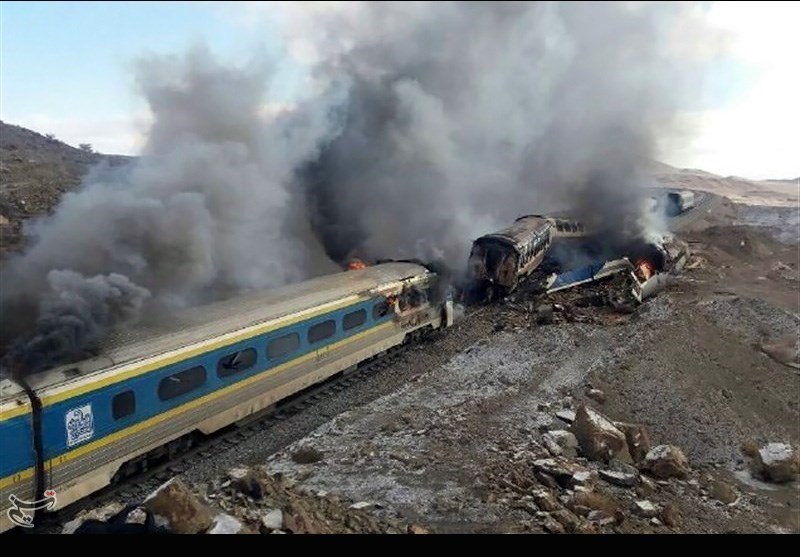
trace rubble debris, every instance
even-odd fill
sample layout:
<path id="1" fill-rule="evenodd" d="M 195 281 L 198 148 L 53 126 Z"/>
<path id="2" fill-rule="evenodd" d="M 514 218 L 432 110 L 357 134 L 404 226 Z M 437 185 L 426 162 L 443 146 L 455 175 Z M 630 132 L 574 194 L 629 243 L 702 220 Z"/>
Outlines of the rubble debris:
<path id="1" fill-rule="evenodd" d="M 538 459 L 533 462 L 533 466 L 536 471 L 554 478 L 559 485 L 568 483 L 576 471 L 580 470 L 580 467 L 564 459 L 558 458 L 548 458 L 546 459 Z"/>
<path id="2" fill-rule="evenodd" d="M 580 507 L 584 507 L 594 511 L 602 511 L 611 516 L 615 515 L 620 510 L 620 503 L 615 499 L 609 495 L 596 489 L 595 491 L 577 491 L 574 493 L 570 504 L 573 509 Z"/>
<path id="3" fill-rule="evenodd" d="M 577 439 L 580 449 L 584 455 L 593 460 L 608 461 L 626 447 L 625 435 L 614 426 L 613 422 L 592 408 L 582 405 L 576 410 L 575 420 L 572 426 L 572 431 Z"/>
<path id="4" fill-rule="evenodd" d="M 567 533 L 571 533 L 576 531 L 579 529 L 581 521 L 576 515 L 566 509 L 562 508 L 551 513 L 551 517 L 554 518 L 557 522 L 563 526 Z"/>
<path id="5" fill-rule="evenodd" d="M 665 479 L 673 477 L 684 479 L 688 476 L 690 469 L 688 461 L 680 448 L 672 445 L 659 445 L 650 450 L 647 454 L 643 463 L 643 468 L 652 475 L 658 478 Z"/>
<path id="6" fill-rule="evenodd" d="M 580 470 L 573 473 L 571 482 L 574 488 L 578 488 L 576 487 L 592 488 L 596 482 L 596 475 L 593 471 L 587 470 Z"/>
<path id="7" fill-rule="evenodd" d="M 430 530 L 421 525 L 417 524 L 410 524 L 407 529 L 407 534 L 416 534 L 420 535 L 425 534 L 430 534 Z"/>
<path id="8" fill-rule="evenodd" d="M 185 484 L 179 478 L 175 477 L 165 483 L 145 499 L 143 506 L 154 514 L 164 518 L 172 531 L 179 534 L 194 534 L 204 532 L 214 523 L 214 515 L 209 507 L 200 502 Z"/>
<path id="9" fill-rule="evenodd" d="M 614 422 L 615 426 L 624 433 L 629 455 L 634 463 L 638 463 L 644 460 L 646 455 L 651 450 L 649 435 L 646 428 L 642 425 L 623 422 Z"/>
<path id="10" fill-rule="evenodd" d="M 658 508 L 653 503 L 648 500 L 638 500 L 634 502 L 635 508 L 636 513 L 640 516 L 644 518 L 652 518 L 657 517 L 658 513 Z"/>
<path id="11" fill-rule="evenodd" d="M 657 484 L 645 476 L 641 475 L 639 477 L 639 484 L 636 488 L 636 492 L 637 496 L 642 497 L 647 497 L 652 495 L 656 492 L 657 488 Z"/>
<path id="12" fill-rule="evenodd" d="M 638 483 L 638 475 L 631 473 L 612 470 L 599 470 L 599 477 L 611 484 L 623 487 L 635 487 Z"/>
<path id="13" fill-rule="evenodd" d="M 615 274 L 629 272 L 633 270 L 633 266 L 627 258 L 617 259 L 618 260 L 598 262 L 584 267 L 559 274 L 554 274 L 549 277 L 546 284 L 547 292 L 549 294 L 565 289 L 597 281 Z"/>
<path id="14" fill-rule="evenodd" d="M 775 483 L 784 483 L 793 481 L 800 472 L 800 455 L 791 445 L 783 443 L 768 443 L 758 450 L 755 457 L 752 462 L 753 470 L 755 474 L 767 481 Z"/>

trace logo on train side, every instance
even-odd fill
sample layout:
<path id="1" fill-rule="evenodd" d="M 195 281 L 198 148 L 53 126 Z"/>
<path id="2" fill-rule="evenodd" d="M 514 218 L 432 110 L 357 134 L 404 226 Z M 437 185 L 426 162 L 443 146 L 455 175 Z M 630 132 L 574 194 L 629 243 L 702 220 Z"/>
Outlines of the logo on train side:
<path id="1" fill-rule="evenodd" d="M 25 501 L 20 499 L 14 494 L 9 495 L 9 500 L 13 506 L 7 510 L 7 514 L 12 523 L 18 526 L 26 528 L 33 528 L 34 511 L 43 509 L 52 510 L 56 507 L 56 491 L 51 489 L 44 492 L 44 498 L 33 501 Z"/>
<path id="2" fill-rule="evenodd" d="M 65 422 L 67 438 L 67 446 L 71 447 L 94 437 L 94 423 L 91 403 L 83 406 L 71 409 L 65 414 Z"/>

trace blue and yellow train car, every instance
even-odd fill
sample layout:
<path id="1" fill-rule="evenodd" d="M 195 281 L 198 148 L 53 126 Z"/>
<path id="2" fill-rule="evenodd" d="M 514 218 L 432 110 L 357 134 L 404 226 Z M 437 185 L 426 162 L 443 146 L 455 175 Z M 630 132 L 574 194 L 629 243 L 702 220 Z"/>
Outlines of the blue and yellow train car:
<path id="1" fill-rule="evenodd" d="M 452 301 L 437 298 L 437 275 L 414 263 L 388 263 L 360 270 L 345 272 L 184 311 L 156 325 L 136 327 L 110 336 L 96 357 L 28 377 L 29 393 L 10 380 L 0 381 L 0 532 L 15 526 L 9 515 L 14 500 L 34 501 L 54 491 L 58 510 L 110 484 L 117 473 L 158 449 L 180 442 L 196 432 L 208 434 L 252 416 L 287 397 L 403 343 L 409 334 L 424 328 L 439 328 L 452 324 Z"/>

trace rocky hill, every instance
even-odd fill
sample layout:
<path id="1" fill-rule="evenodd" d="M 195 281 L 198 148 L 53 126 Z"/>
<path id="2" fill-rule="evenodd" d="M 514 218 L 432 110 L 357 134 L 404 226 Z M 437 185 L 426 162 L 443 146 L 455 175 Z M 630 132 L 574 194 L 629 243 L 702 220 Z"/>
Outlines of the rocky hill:
<path id="1" fill-rule="evenodd" d="M 71 146 L 51 136 L 46 136 L 22 127 L 0 121 L 0 255 L 23 247 L 22 224 L 28 218 L 46 214 L 54 208 L 63 193 L 75 188 L 93 165 L 104 162 L 113 166 L 128 163 L 133 158 L 116 155 L 106 155 Z"/>

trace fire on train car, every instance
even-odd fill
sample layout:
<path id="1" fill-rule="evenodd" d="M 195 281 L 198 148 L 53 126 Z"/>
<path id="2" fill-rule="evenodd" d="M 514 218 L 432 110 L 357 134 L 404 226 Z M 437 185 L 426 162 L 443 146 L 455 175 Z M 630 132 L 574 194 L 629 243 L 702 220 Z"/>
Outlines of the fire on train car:
<path id="1" fill-rule="evenodd" d="M 474 241 L 468 264 L 470 288 L 474 296 L 488 300 L 511 293 L 517 286 L 521 278 L 528 275 L 540 265 L 552 240 L 553 219 L 537 215 L 527 215 L 518 218 L 513 225 L 503 230 L 482 236 Z"/>
<path id="2" fill-rule="evenodd" d="M 93 357 L 24 378 L 0 380 L 0 532 L 32 523 L 34 509 L 56 511 L 116 481 L 147 467 L 156 455 L 174 454 L 201 436 L 237 423 L 310 386 L 353 367 L 429 330 L 443 328 L 453 322 L 453 301 L 443 296 L 438 275 L 420 264 L 392 262 L 339 273 L 280 288 L 245 295 L 178 313 L 169 320 L 112 334 Z"/>

